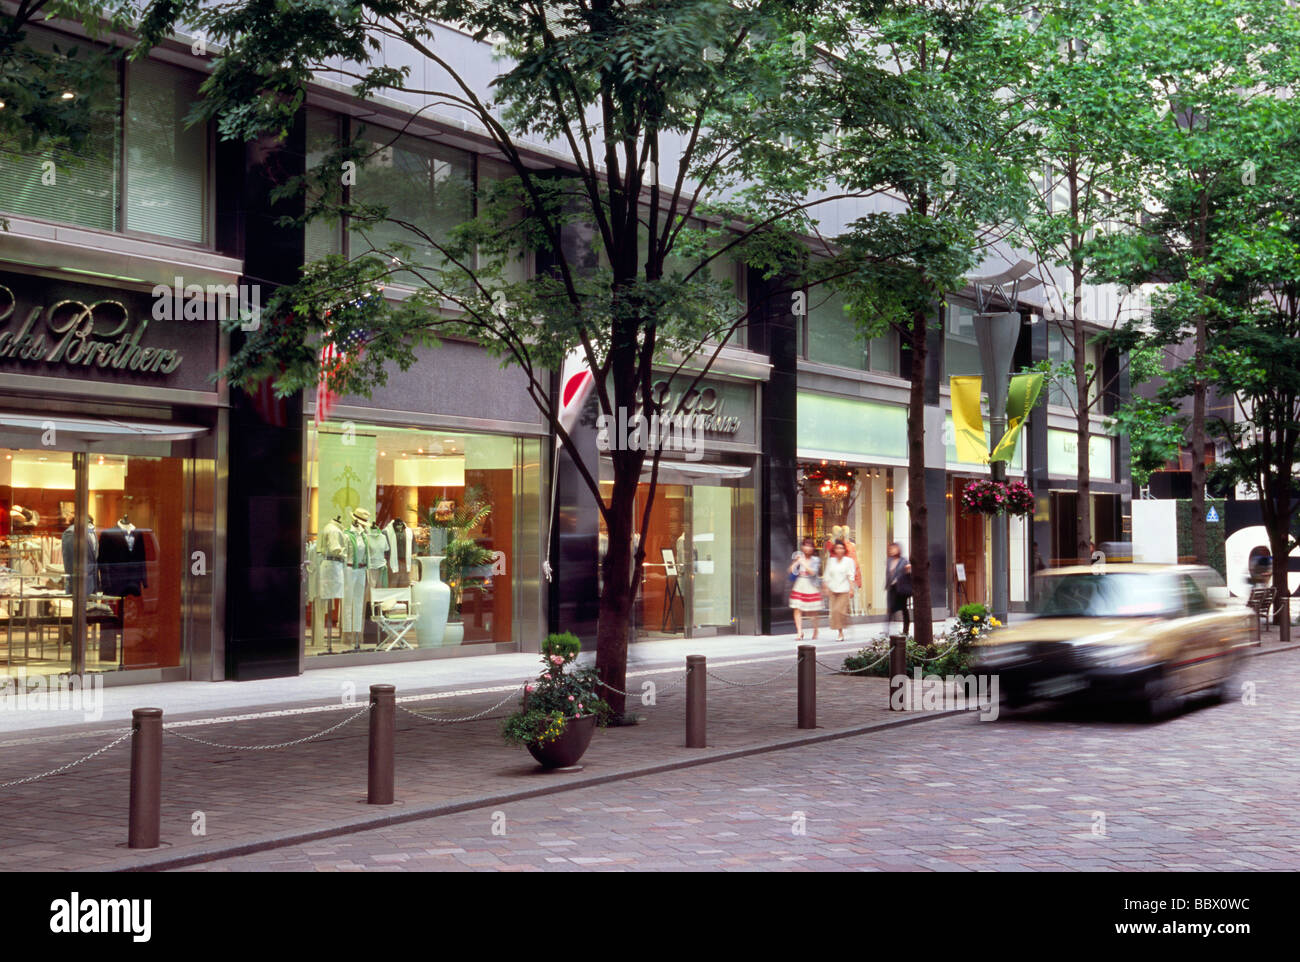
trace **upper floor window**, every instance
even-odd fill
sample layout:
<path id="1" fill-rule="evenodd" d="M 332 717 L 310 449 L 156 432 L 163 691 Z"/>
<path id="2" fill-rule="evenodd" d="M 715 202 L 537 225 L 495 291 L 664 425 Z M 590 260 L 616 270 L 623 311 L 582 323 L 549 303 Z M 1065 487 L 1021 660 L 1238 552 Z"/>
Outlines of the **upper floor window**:
<path id="1" fill-rule="evenodd" d="M 209 140 L 206 125 L 187 126 L 184 119 L 198 96 L 198 75 L 152 60 L 105 67 L 102 78 L 86 90 L 60 92 L 59 96 L 93 98 L 96 108 L 89 136 L 76 152 L 63 148 L 26 152 L 0 150 L 0 210 L 10 214 L 108 231 L 137 233 L 201 245 L 209 243 Z M 52 31 L 28 30 L 27 43 L 51 46 L 62 41 Z"/>
<path id="2" fill-rule="evenodd" d="M 1075 354 L 1072 336 L 1068 336 L 1062 326 L 1056 322 L 1050 322 L 1048 328 L 1048 358 L 1053 364 L 1066 363 L 1074 370 Z M 1048 387 L 1048 405 L 1075 408 L 1078 397 L 1077 385 L 1071 375 L 1051 380 Z M 1088 387 L 1088 403 L 1092 404 L 1098 398 L 1100 377 L 1096 375 L 1101 355 L 1097 344 L 1085 344 L 1086 361 L 1090 383 Z M 1085 341 L 1089 335 L 1085 332 Z"/>
<path id="3" fill-rule="evenodd" d="M 945 308 L 944 338 L 944 355 L 945 377 L 979 375 L 984 374 L 974 325 L 975 309 L 965 305 L 950 303 Z"/>
<path id="4" fill-rule="evenodd" d="M 896 332 L 891 328 L 873 338 L 862 337 L 855 319 L 848 313 L 845 295 L 822 287 L 806 291 L 807 312 L 803 324 L 803 356 L 811 361 L 888 374 L 898 374 L 899 354 Z"/>

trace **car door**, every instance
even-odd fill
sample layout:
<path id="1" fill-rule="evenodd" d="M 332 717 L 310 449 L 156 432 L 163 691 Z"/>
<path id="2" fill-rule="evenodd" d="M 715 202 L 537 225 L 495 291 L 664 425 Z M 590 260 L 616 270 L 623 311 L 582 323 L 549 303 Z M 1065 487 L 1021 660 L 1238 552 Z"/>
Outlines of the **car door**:
<path id="1" fill-rule="evenodd" d="M 1183 615 L 1178 626 L 1179 644 L 1173 665 L 1179 688 L 1184 691 L 1196 691 L 1216 684 L 1223 670 L 1222 658 L 1228 650 L 1219 609 L 1211 603 L 1195 580 L 1189 574 L 1182 574 L 1177 577 Z"/>

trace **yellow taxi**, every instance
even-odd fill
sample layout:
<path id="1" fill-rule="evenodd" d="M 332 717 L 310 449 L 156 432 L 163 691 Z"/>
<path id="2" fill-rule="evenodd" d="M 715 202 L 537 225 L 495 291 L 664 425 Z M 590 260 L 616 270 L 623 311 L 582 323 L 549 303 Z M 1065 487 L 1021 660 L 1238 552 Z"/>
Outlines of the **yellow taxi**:
<path id="1" fill-rule="evenodd" d="M 1009 708 L 1035 701 L 1085 697 L 1144 701 L 1153 718 L 1170 714 L 1188 695 L 1210 692 L 1222 700 L 1233 696 L 1233 679 L 1253 638 L 1254 615 L 1247 607 L 1231 599 L 1214 569 L 1185 565 L 1152 565 L 1126 563 L 1061 568 L 1037 573 L 1032 618 L 993 632 L 974 646 L 976 671 L 998 675 L 1001 695 Z"/>

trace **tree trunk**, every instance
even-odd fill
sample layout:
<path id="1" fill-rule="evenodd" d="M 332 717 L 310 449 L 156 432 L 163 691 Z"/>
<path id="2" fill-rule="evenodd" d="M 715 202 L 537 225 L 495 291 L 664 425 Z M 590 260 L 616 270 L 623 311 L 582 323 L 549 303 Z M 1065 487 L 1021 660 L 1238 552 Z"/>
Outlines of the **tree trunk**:
<path id="1" fill-rule="evenodd" d="M 1261 506 L 1273 561 L 1273 575 L 1274 599 L 1271 613 L 1279 628 L 1279 641 L 1287 644 L 1290 640 L 1289 572 L 1291 502 L 1291 480 L 1288 466 L 1273 479 L 1266 479 L 1266 487 L 1261 490 Z"/>
<path id="2" fill-rule="evenodd" d="M 1191 510 L 1190 527 L 1191 549 L 1197 564 L 1208 564 L 1206 508 L 1206 407 L 1208 388 L 1201 372 L 1206 345 L 1206 329 L 1204 315 L 1198 317 L 1196 339 L 1196 358 L 1197 376 L 1193 389 L 1192 417 L 1190 426 L 1191 466 Z"/>
<path id="3" fill-rule="evenodd" d="M 926 495 L 925 434 L 925 384 L 929 317 L 926 311 L 919 310 L 913 314 L 910 334 L 911 360 L 908 418 L 909 480 L 908 501 L 911 537 L 909 552 L 912 574 L 915 639 L 919 645 L 931 646 L 933 642 L 931 615 L 932 608 Z"/>
<path id="4" fill-rule="evenodd" d="M 602 693 L 618 718 L 626 712 L 626 673 L 631 613 L 635 598 L 635 586 L 632 580 L 634 564 L 633 539 L 638 475 L 627 476 L 627 472 L 620 469 L 625 459 L 615 454 L 616 469 L 607 522 L 607 549 L 602 565 L 602 583 L 599 604 L 596 649 L 596 672 L 606 687 Z"/>
<path id="5" fill-rule="evenodd" d="M 1090 443 L 1089 407 L 1087 397 L 1086 348 L 1083 324 L 1080 317 L 1076 290 L 1075 316 L 1073 326 L 1076 393 L 1077 490 L 1076 507 L 1076 556 L 1080 564 L 1090 563 L 1092 534 L 1091 525 Z"/>

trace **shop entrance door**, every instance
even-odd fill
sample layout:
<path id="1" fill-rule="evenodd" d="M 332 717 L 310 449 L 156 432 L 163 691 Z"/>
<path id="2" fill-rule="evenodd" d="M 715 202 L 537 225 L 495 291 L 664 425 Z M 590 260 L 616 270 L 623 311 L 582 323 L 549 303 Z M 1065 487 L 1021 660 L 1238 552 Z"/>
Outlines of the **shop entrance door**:
<path id="1" fill-rule="evenodd" d="M 737 609 L 751 594 L 741 572 L 751 566 L 743 557 L 743 526 L 752 519 L 752 488 L 729 484 L 721 477 L 716 483 L 658 484 L 647 533 L 641 585 L 635 607 L 635 637 L 642 639 L 706 636 L 737 631 Z M 644 483 L 638 488 L 637 519 L 642 515 L 650 487 Z"/>
<path id="2" fill-rule="evenodd" d="M 949 574 L 950 583 L 953 587 L 953 606 L 954 610 L 967 603 L 986 603 L 985 552 L 988 542 L 985 516 L 975 512 L 966 512 L 961 505 L 961 496 L 965 486 L 971 479 L 953 479 L 951 495 L 953 506 L 953 569 Z M 965 577 L 964 583 L 958 578 L 963 572 Z"/>
<path id="3" fill-rule="evenodd" d="M 47 434 L 50 445 L 5 448 L 0 470 L 0 658 L 10 674 L 20 669 L 29 674 L 60 674 L 179 667 L 182 663 L 182 584 L 190 567 L 188 552 L 187 457 L 173 456 L 173 444 L 97 436 L 96 429 L 58 420 Z M 0 444 L 15 436 L 13 418 L 0 414 Z M 128 422 L 113 422 L 120 433 L 133 433 Z"/>

